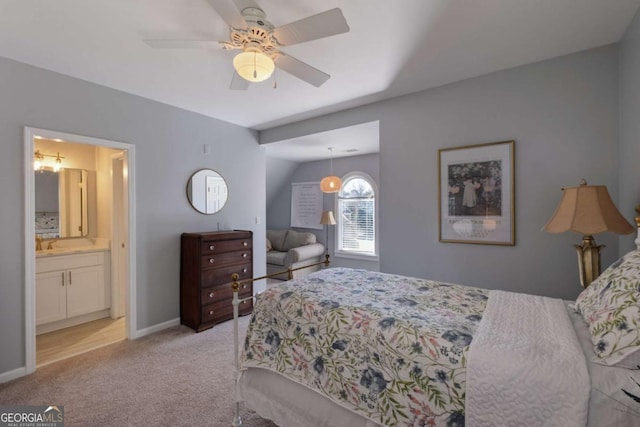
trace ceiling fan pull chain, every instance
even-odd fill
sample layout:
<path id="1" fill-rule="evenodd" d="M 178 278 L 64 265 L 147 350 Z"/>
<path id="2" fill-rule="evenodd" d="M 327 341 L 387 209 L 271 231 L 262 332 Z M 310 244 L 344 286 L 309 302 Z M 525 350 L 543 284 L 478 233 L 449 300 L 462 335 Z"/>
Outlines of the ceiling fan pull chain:
<path id="1" fill-rule="evenodd" d="M 257 55 L 254 51 L 254 70 L 253 75 L 254 79 L 257 78 Z"/>

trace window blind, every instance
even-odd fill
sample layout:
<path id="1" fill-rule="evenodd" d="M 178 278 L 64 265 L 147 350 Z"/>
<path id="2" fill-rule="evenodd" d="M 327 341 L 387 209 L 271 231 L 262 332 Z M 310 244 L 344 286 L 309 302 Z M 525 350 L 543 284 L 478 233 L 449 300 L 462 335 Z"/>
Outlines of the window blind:
<path id="1" fill-rule="evenodd" d="M 338 198 L 338 211 L 340 216 L 339 225 L 339 250 L 358 253 L 375 254 L 375 199 L 371 197 Z"/>

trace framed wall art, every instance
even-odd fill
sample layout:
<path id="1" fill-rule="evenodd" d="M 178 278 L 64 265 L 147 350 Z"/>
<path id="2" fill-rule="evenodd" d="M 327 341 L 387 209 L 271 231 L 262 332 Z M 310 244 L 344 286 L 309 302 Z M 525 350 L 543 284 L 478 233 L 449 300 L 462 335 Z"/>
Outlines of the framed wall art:
<path id="1" fill-rule="evenodd" d="M 514 160 L 514 141 L 499 142 L 441 149 L 438 152 L 439 188 L 439 241 L 444 242 L 504 245 L 515 245 Z"/>

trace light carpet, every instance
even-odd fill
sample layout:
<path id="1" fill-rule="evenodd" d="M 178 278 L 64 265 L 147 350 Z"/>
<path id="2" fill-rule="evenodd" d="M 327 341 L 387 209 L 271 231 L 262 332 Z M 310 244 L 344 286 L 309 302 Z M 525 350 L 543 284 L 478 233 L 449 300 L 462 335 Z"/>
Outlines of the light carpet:
<path id="1" fill-rule="evenodd" d="M 65 426 L 139 426 L 144 425 L 167 426 L 230 426 L 233 415 L 233 322 L 229 321 L 197 334 L 185 326 L 176 326 L 137 340 L 121 342 L 39 368 L 34 374 L 0 385 L 0 405 L 64 405 Z M 276 425 L 242 408 L 243 425 L 247 427 L 272 427 Z M 250 316 L 240 318 L 240 330 L 245 332 Z"/>

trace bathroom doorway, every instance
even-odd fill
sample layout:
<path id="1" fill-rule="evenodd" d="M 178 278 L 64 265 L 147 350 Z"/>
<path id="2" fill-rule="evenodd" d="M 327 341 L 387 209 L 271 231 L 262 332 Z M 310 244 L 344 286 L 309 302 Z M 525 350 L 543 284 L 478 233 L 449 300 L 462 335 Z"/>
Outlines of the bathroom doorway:
<path id="1" fill-rule="evenodd" d="M 134 146 L 130 144 L 47 130 L 26 127 L 24 132 L 25 148 L 25 266 L 26 360 L 27 374 L 40 366 L 127 338 L 135 338 L 135 247 Z M 36 213 L 40 200 L 36 200 L 35 167 L 34 160 L 47 159 L 48 155 L 54 163 L 62 159 L 62 168 L 81 169 L 80 163 L 89 164 L 88 178 L 84 184 L 83 198 L 88 205 L 84 224 L 73 229 L 85 227 L 88 231 L 71 239 L 55 238 L 64 235 L 64 209 L 61 205 L 59 218 L 50 213 L 39 219 Z M 83 295 L 89 298 L 88 307 L 78 310 L 77 303 L 83 273 L 88 279 L 88 285 L 94 287 Z M 60 303 L 51 305 L 51 296 L 47 294 L 47 273 L 44 266 L 56 271 L 51 273 L 53 283 L 50 288 Z M 100 259 L 84 269 L 74 269 L 83 258 Z M 59 198 L 65 200 L 61 186 Z M 54 228 L 54 233 L 49 233 L 48 227 Z M 59 267 L 55 262 L 64 262 Z"/>

